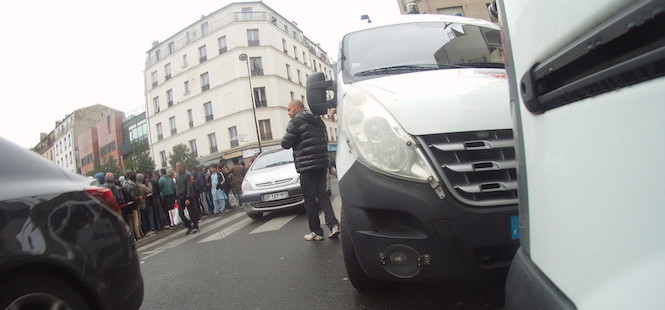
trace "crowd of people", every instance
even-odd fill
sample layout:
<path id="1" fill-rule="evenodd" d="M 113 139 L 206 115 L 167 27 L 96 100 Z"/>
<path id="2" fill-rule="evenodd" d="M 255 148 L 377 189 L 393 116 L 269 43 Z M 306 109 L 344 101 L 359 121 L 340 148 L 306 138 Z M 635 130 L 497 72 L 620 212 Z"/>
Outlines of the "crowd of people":
<path id="1" fill-rule="evenodd" d="M 234 159 L 234 166 L 230 168 L 222 164 L 214 164 L 207 167 L 197 167 L 190 171 L 185 170 L 182 162 L 177 163 L 174 172 L 168 173 L 166 169 L 161 169 L 159 175 L 155 172 L 149 172 L 145 174 L 128 170 L 122 175 L 115 175 L 111 173 L 98 173 L 94 175 L 99 185 L 110 189 L 121 209 L 121 214 L 131 229 L 136 240 L 140 239 L 153 234 L 158 230 L 165 230 L 177 226 L 181 221 L 187 229 L 186 235 L 198 232 L 198 224 L 204 215 L 220 215 L 230 212 L 235 208 L 241 206 L 240 200 L 242 195 L 241 186 L 247 168 Z"/>

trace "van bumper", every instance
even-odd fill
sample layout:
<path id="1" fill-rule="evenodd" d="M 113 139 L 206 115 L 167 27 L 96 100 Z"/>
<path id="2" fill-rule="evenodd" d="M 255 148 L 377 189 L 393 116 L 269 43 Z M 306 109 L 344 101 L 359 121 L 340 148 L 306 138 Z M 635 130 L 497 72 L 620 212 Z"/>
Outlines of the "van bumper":
<path id="1" fill-rule="evenodd" d="M 505 276 L 513 256 L 519 245 L 519 240 L 511 240 L 510 217 L 518 213 L 516 205 L 492 207 L 470 207 L 459 202 L 445 189 L 446 197 L 441 200 L 427 184 L 406 181 L 384 176 L 356 162 L 339 180 L 339 188 L 342 199 L 342 208 L 348 224 L 350 236 L 360 265 L 368 277 L 379 280 L 390 281 L 428 282 L 446 280 L 459 280 L 489 276 Z M 416 275 L 398 276 L 386 269 L 387 249 L 394 245 L 402 245 L 413 249 L 420 255 L 427 258 Z"/>
<path id="2" fill-rule="evenodd" d="M 520 248 L 517 252 L 510 268 L 506 284 L 506 309 L 516 310 L 539 309 L 550 309 L 573 310 L 577 308 L 568 297 L 562 293 L 554 283 L 540 270 L 526 253 Z"/>

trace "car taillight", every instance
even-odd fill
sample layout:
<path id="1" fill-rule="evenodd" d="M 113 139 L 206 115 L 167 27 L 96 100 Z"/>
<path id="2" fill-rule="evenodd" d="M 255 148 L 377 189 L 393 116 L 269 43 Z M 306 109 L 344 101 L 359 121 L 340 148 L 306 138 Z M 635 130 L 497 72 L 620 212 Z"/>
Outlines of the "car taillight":
<path id="1" fill-rule="evenodd" d="M 117 202 L 112 192 L 109 188 L 103 187 L 91 187 L 86 189 L 85 188 L 85 192 L 91 195 L 107 206 L 112 209 L 119 214 L 121 214 L 120 207 Z"/>

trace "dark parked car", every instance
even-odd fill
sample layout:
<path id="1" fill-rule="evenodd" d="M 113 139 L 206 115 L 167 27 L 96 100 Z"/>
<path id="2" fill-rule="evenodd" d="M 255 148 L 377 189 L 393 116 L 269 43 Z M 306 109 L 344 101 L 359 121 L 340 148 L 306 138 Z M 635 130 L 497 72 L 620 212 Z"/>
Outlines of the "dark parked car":
<path id="1" fill-rule="evenodd" d="M 0 241 L 0 309 L 139 309 L 143 299 L 143 280 L 141 275 L 138 256 L 129 228 L 117 212 L 117 204 L 110 190 L 103 187 L 91 186 L 87 178 L 66 171 L 35 154 L 0 137 Z"/>

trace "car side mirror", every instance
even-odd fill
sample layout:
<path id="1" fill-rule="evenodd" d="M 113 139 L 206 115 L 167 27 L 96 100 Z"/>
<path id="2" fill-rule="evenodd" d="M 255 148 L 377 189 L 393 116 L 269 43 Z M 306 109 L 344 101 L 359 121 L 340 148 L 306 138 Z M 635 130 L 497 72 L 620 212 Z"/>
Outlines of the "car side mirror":
<path id="1" fill-rule="evenodd" d="M 325 75 L 321 72 L 316 72 L 308 77 L 306 83 L 306 90 L 307 102 L 313 115 L 323 115 L 327 113 L 328 109 L 337 107 L 336 98 L 336 86 L 333 80 L 325 80 Z M 333 98 L 329 100 L 327 98 L 327 91 L 333 91 Z"/>

